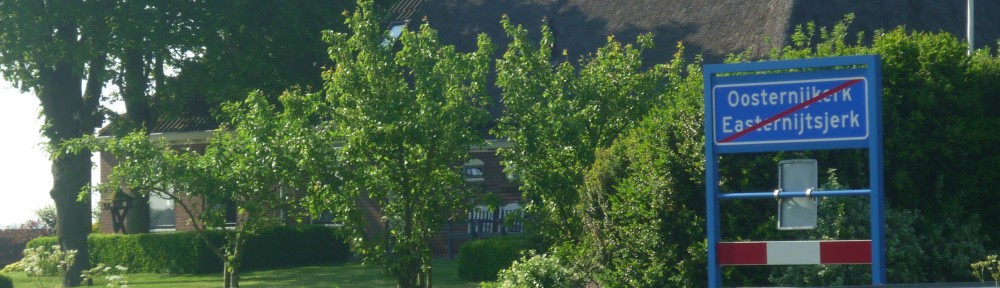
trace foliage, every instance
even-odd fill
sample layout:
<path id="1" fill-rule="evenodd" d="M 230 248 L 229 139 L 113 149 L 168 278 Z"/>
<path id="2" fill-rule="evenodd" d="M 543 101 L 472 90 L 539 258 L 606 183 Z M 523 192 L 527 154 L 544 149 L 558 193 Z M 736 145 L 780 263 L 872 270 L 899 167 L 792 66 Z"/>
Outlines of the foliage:
<path id="1" fill-rule="evenodd" d="M 92 134 L 101 123 L 102 116 L 98 109 L 104 83 L 108 78 L 106 74 L 107 58 L 104 54 L 108 40 L 108 1 L 37 2 L 33 1 L 0 1 L 0 74 L 23 92 L 33 92 L 40 101 L 41 114 L 47 120 L 40 130 L 53 148 L 66 140 Z M 89 256 L 86 244 L 86 236 L 90 230 L 90 198 L 78 200 L 76 196 L 90 179 L 91 151 L 81 150 L 52 158 L 52 189 L 49 194 L 55 202 L 58 220 L 55 227 L 65 249 L 78 251 L 76 260 L 62 281 L 64 286 L 77 286 L 80 280 L 79 272 L 89 266 Z"/>
<path id="2" fill-rule="evenodd" d="M 46 227 L 52 229 L 56 227 L 56 219 L 57 221 L 56 213 L 56 209 L 54 205 L 47 205 L 34 211 L 40 222 L 44 223 Z"/>
<path id="3" fill-rule="evenodd" d="M 121 288 L 128 287 L 128 278 L 127 276 L 128 268 L 120 265 L 112 266 L 106 266 L 102 263 L 99 263 L 90 269 L 82 271 L 82 277 L 84 278 L 84 282 L 93 283 L 94 279 L 100 276 L 104 276 L 103 278 L 108 282 L 107 287 Z"/>
<path id="4" fill-rule="evenodd" d="M 511 264 L 520 257 L 522 252 L 530 248 L 531 244 L 527 240 L 520 237 L 496 237 L 470 241 L 461 246 L 458 261 L 458 273 L 460 278 L 470 281 L 495 281 L 497 278 L 497 273 L 506 268 L 510 267 Z"/>
<path id="5" fill-rule="evenodd" d="M 1 271 L 0 269 L 0 273 L 4 273 L 19 272 L 24 271 L 24 267 L 23 266 L 22 261 L 18 261 L 5 266 Z"/>
<path id="6" fill-rule="evenodd" d="M 319 226 L 299 226 L 295 227 L 279 226 L 261 232 L 258 236 L 251 238 L 247 240 L 247 253 L 244 258 L 243 266 L 251 270 L 270 269 L 280 267 L 287 267 L 349 261 L 353 256 L 349 250 L 348 244 L 336 229 Z"/>
<path id="7" fill-rule="evenodd" d="M 921 257 L 926 253 L 919 244 L 921 240 L 915 229 L 918 213 L 910 210 L 889 209 L 886 214 L 886 226 L 894 228 L 887 230 L 886 238 L 887 272 L 888 280 L 892 283 L 916 283 L 926 281 L 926 271 L 917 263 L 925 263 Z M 850 197 L 822 198 L 818 210 L 817 228 L 796 235 L 798 240 L 831 239 L 870 239 L 869 229 L 868 198 Z M 863 285 L 871 282 L 871 270 L 869 266 L 861 265 L 821 265 L 819 266 L 791 266 L 778 268 L 771 272 L 770 279 L 775 284 L 789 286 L 834 286 Z M 828 169 L 826 182 L 820 186 L 822 190 L 837 190 L 850 188 L 840 183 L 835 169 Z M 932 269 L 941 268 L 937 266 Z"/>
<path id="8" fill-rule="evenodd" d="M 110 265 L 130 267 L 135 272 L 199 273 L 220 271 L 220 263 L 202 242 L 198 235 L 191 233 L 167 233 L 163 234 L 136 234 L 132 235 L 110 234 L 96 234 L 89 237 L 88 241 L 93 250 L 93 261 Z M 30 247 L 46 246 L 57 239 L 50 237 L 42 237 L 34 240 L 27 245 Z M 221 235 L 214 235 L 215 242 L 221 242 Z"/>
<path id="9" fill-rule="evenodd" d="M 790 46 L 772 51 L 770 58 L 775 60 L 865 54 L 880 54 L 882 61 L 883 93 L 884 176 L 887 205 L 887 249 L 889 281 L 896 283 L 953 281 L 971 279 L 966 265 L 999 239 L 996 232 L 982 229 L 1000 223 L 995 217 L 984 217 L 997 209 L 995 193 L 987 191 L 998 180 L 987 172 L 997 169 L 1000 158 L 988 148 L 998 140 L 995 131 L 1000 128 L 1000 120 L 997 116 L 996 78 L 1000 69 L 1000 60 L 989 51 L 979 50 L 971 56 L 966 55 L 966 44 L 952 35 L 942 33 L 908 32 L 902 27 L 887 31 L 876 31 L 870 45 L 864 45 L 864 36 L 859 34 L 857 44 L 845 43 L 847 27 L 854 17 L 849 15 L 829 30 L 810 24 L 797 27 Z M 770 189 L 773 184 L 758 179 L 773 179 L 773 164 L 777 159 L 815 158 L 824 166 L 836 169 L 845 187 L 868 187 L 867 155 L 857 151 L 838 151 L 788 152 L 766 154 L 741 154 L 722 157 L 723 167 L 735 166 L 722 172 L 723 191 L 757 191 Z M 723 234 L 754 239 L 799 238 L 803 236 L 773 230 L 773 217 L 761 211 L 773 211 L 772 203 L 728 203 L 724 212 L 729 223 L 723 226 Z M 836 285 L 840 283 L 863 283 L 864 277 L 840 277 L 836 275 L 868 275 L 865 267 L 825 267 L 817 269 L 794 267 L 814 274 L 794 281 L 780 282 L 789 285 Z M 814 237 L 866 237 L 867 219 L 844 215 L 854 214 L 867 215 L 867 210 L 828 213 L 842 224 L 830 223 L 835 229 L 810 236 Z M 861 199 L 844 202 L 839 199 L 821 203 L 837 207 L 865 205 Z M 737 272 L 730 275 L 735 282 L 750 285 L 762 282 Z M 731 55 L 729 62 L 749 61 L 744 55 Z M 751 172 L 760 177 L 744 177 Z"/>
<path id="10" fill-rule="evenodd" d="M 552 31 L 544 24 L 541 31 L 542 37 L 537 45 L 530 43 L 527 30 L 503 18 L 502 24 L 511 41 L 505 54 L 496 64 L 497 76 L 496 84 L 502 91 L 502 101 L 505 108 L 494 132 L 497 136 L 509 139 L 514 145 L 499 152 L 504 158 L 506 167 L 517 167 L 526 212 L 532 220 L 527 221 L 529 232 L 540 233 L 551 243 L 578 240 L 582 226 L 575 208 L 579 201 L 578 188 L 582 182 L 583 172 L 593 162 L 595 149 L 609 146 L 620 133 L 631 126 L 653 106 L 662 101 L 667 65 L 655 65 L 645 70 L 641 55 L 644 50 L 653 48 L 651 36 L 647 34 L 638 37 L 635 44 L 621 44 L 612 37 L 608 37 L 608 43 L 593 54 L 574 63 L 555 57 L 552 52 L 555 41 Z M 552 60 L 564 60 L 555 65 Z"/>
<path id="11" fill-rule="evenodd" d="M 446 46 L 439 42 L 436 32 L 424 22 L 417 31 L 404 31 L 398 40 L 400 44 L 388 39 L 370 1 L 362 1 L 346 23 L 351 33 L 326 32 L 325 36 L 330 45 L 329 54 L 336 66 L 324 74 L 331 136 L 341 141 L 343 147 L 336 152 L 348 169 L 339 170 L 345 182 L 343 193 L 353 196 L 366 195 L 378 204 L 386 230 L 374 239 L 364 239 L 361 234 L 364 223 L 361 217 L 350 218 L 347 225 L 354 233 L 358 250 L 368 263 L 378 263 L 396 278 L 400 287 L 429 286 L 430 254 L 428 242 L 444 219 L 454 211 L 467 205 L 470 194 L 464 186 L 460 172 L 461 164 L 467 159 L 470 145 L 483 142 L 476 128 L 484 125 L 488 115 L 484 107 L 490 102 L 484 95 L 492 47 L 486 35 L 479 36 L 479 50 L 469 53 L 458 53 L 453 46 Z M 357 203 L 350 201 L 338 206 L 338 211 L 357 211 Z"/>
<path id="12" fill-rule="evenodd" d="M 82 138 L 68 143 L 62 148 L 68 152 L 89 149 L 110 153 L 120 160 L 107 181 L 97 188 L 102 191 L 117 191 L 119 186 L 144 195 L 155 194 L 169 199 L 178 204 L 187 215 L 192 215 L 191 225 L 202 237 L 219 259 L 223 260 L 227 273 L 225 279 L 227 286 L 237 286 L 245 241 L 267 228 L 282 222 L 281 210 L 292 208 L 298 199 L 286 191 L 309 191 L 331 189 L 337 185 L 335 162 L 319 162 L 307 157 L 319 153 L 332 153 L 332 142 L 307 142 L 318 138 L 308 124 L 309 115 L 295 115 L 279 112 L 260 93 L 251 93 L 244 103 L 230 103 L 223 108 L 223 115 L 232 131 L 216 133 L 202 155 L 190 149 L 170 149 L 162 142 L 151 142 L 144 133 L 133 133 L 119 139 Z M 226 233 L 224 243 L 212 243 L 207 232 L 208 228 L 225 228 L 226 212 L 219 203 L 231 202 L 237 212 L 235 233 Z M 295 101 L 294 90 L 285 101 Z M 336 160 L 329 156 L 320 160 Z M 321 172 L 308 174 L 302 171 Z"/>
<path id="13" fill-rule="evenodd" d="M 321 71 L 332 64 L 327 53 L 327 46 L 322 37 L 322 31 L 329 29 L 340 31 L 345 29 L 343 12 L 354 9 L 355 1 L 291 1 L 269 0 L 265 1 L 200 1 L 196 4 L 184 3 L 181 7 L 189 6 L 196 24 L 189 35 L 179 35 L 187 38 L 172 39 L 171 45 L 194 45 L 195 57 L 181 57 L 177 59 L 167 59 L 169 67 L 176 67 L 179 72 L 176 76 L 166 79 L 163 89 L 156 91 L 171 97 L 160 101 L 158 108 L 166 106 L 167 113 L 179 113 L 175 110 L 196 108 L 183 106 L 190 97 L 202 97 L 210 107 L 219 107 L 227 101 L 242 101 L 249 92 L 257 89 L 267 96 L 277 96 L 290 87 L 301 87 L 305 89 L 317 89 L 322 87 Z M 172 46 L 160 47 L 150 45 L 150 50 L 155 53 Z M 278 103 L 274 97 L 271 103 Z M 377 2 L 395 2 L 381 0 Z"/>
<path id="14" fill-rule="evenodd" d="M 989 275 L 994 281 L 994 286 L 1000 286 L 1000 261 L 997 260 L 997 255 L 987 255 L 986 260 L 980 261 L 970 264 L 973 276 L 981 282 L 985 282 L 986 276 Z"/>
<path id="15" fill-rule="evenodd" d="M 222 271 L 222 262 L 215 255 L 196 232 L 178 232 L 172 233 L 138 234 L 104 234 L 90 235 L 89 239 L 94 261 L 108 265 L 130 267 L 132 272 L 176 273 L 210 273 Z M 257 236 L 247 240 L 243 266 L 247 269 L 252 270 L 347 261 L 352 258 L 346 241 L 336 233 L 335 229 L 318 226 L 306 226 L 302 227 L 278 227 L 264 230 Z M 219 245 L 225 242 L 225 234 L 230 232 L 219 230 L 210 230 L 207 235 L 211 242 Z M 55 243 L 56 237 L 42 237 L 31 241 L 27 247 L 45 247 Z"/>
<path id="16" fill-rule="evenodd" d="M 22 262 L 25 273 L 31 277 L 54 276 L 60 276 L 64 275 L 75 260 L 76 251 L 72 250 L 64 250 L 58 245 L 54 245 L 47 247 L 26 248 L 24 252 L 25 256 Z"/>
<path id="17" fill-rule="evenodd" d="M 634 287 L 697 286 L 704 285 L 700 267 L 705 265 L 702 253 L 698 248 L 703 239 L 704 229 L 695 211 L 703 204 L 693 191 L 703 190 L 704 166 L 695 163 L 703 163 L 702 103 L 699 98 L 702 90 L 699 62 L 684 69 L 682 52 L 678 52 L 668 71 L 671 89 L 664 95 L 665 104 L 654 108 L 638 125 L 624 133 L 610 147 L 597 150 L 595 159 L 584 176 L 579 209 L 585 228 L 584 240 L 595 278 L 604 285 L 620 285 Z"/>
<path id="18" fill-rule="evenodd" d="M 501 271 L 496 282 L 484 282 L 481 287 L 502 288 L 527 287 L 551 287 L 558 288 L 583 287 L 585 282 L 582 273 L 571 268 L 570 264 L 566 263 L 555 256 L 544 254 L 535 254 L 530 252 L 519 260 L 514 262 L 510 267 Z"/>
<path id="19" fill-rule="evenodd" d="M 351 261 L 341 263 L 316 265 L 253 271 L 247 271 L 242 279 L 241 284 L 247 287 L 315 287 L 319 288 L 342 287 L 395 287 L 394 280 L 376 267 L 365 266 L 358 262 Z M 137 272 L 128 274 L 130 287 L 154 288 L 172 288 L 176 287 L 195 288 L 215 288 L 219 287 L 218 279 L 222 277 L 221 272 L 205 274 L 161 274 Z M 479 283 L 464 281 L 457 276 L 457 260 L 437 258 L 433 260 L 435 269 L 434 273 L 435 287 L 446 288 L 459 288 L 476 287 Z M 36 278 L 27 276 L 23 273 L 7 274 L 12 279 L 16 287 L 36 287 L 31 284 Z M 106 284 L 105 279 L 95 279 L 94 286 L 100 287 Z M 52 278 L 40 278 L 45 281 Z"/>

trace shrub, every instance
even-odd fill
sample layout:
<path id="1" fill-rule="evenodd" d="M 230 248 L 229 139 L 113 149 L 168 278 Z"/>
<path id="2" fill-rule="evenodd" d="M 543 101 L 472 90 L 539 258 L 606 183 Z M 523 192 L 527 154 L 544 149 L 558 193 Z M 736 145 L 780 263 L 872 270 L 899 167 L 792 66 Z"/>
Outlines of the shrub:
<path id="1" fill-rule="evenodd" d="M 1 274 L 0 275 L 0 288 L 14 288 L 12 279 L 5 275 Z"/>
<path id="2" fill-rule="evenodd" d="M 6 266 L 2 269 L 0 269 L 0 273 L 22 272 L 24 271 L 23 262 L 24 261 L 17 261 L 19 262 L 12 263 Z"/>
<path id="3" fill-rule="evenodd" d="M 128 268 L 123 266 L 106 266 L 102 263 L 99 263 L 92 268 L 87 270 L 83 270 L 81 273 L 85 283 L 90 283 L 97 278 L 101 278 L 107 281 L 109 283 L 105 287 L 116 287 L 120 288 L 124 287 L 128 287 L 128 278 L 127 276 Z"/>
<path id="4" fill-rule="evenodd" d="M 63 251 L 59 245 L 55 245 L 48 247 L 44 246 L 29 248 L 24 251 L 25 256 L 21 261 L 27 275 L 33 277 L 58 276 L 63 275 L 75 260 L 76 250 L 69 250 Z"/>
<path id="5" fill-rule="evenodd" d="M 482 287 L 501 288 L 526 287 L 584 287 L 585 281 L 580 272 L 575 271 L 557 257 L 544 254 L 537 255 L 527 255 L 519 261 L 515 261 L 510 268 L 502 270 L 498 276 L 498 281 L 491 283 L 483 283 Z"/>
<path id="6" fill-rule="evenodd" d="M 106 265 L 128 267 L 133 272 L 180 273 L 212 273 L 221 271 L 222 263 L 206 244 L 199 235 L 193 232 L 141 234 L 128 235 L 114 234 L 93 234 L 89 236 L 90 255 L 92 263 L 102 263 Z M 324 262 L 337 262 L 349 260 L 351 255 L 343 238 L 337 236 L 334 229 L 317 226 L 305 227 L 278 227 L 266 230 L 256 237 L 248 239 L 244 256 L 243 267 L 250 269 L 264 269 L 274 267 L 312 264 Z M 57 242 L 56 237 L 40 237 L 29 242 L 28 247 L 47 246 Z M 224 239 L 226 231 L 207 231 L 210 241 L 221 243 Z"/>
<path id="7" fill-rule="evenodd" d="M 458 262 L 458 272 L 460 278 L 470 281 L 492 281 L 497 279 L 497 273 L 508 267 L 516 260 L 520 257 L 520 253 L 528 248 L 529 244 L 523 238 L 517 237 L 499 237 L 493 238 L 474 240 L 461 246 Z"/>
<path id="8" fill-rule="evenodd" d="M 266 231 L 257 237 L 252 238 L 247 241 L 242 265 L 243 269 L 259 269 L 344 261 L 350 259 L 352 255 L 344 240 L 333 229 L 321 226 L 301 226 L 297 227 L 279 226 Z"/>

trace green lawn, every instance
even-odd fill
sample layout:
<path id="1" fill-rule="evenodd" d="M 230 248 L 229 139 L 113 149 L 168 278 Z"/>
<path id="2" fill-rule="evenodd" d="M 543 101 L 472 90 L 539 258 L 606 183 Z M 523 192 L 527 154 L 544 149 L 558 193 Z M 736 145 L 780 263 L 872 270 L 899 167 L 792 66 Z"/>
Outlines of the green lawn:
<path id="1" fill-rule="evenodd" d="M 375 267 L 365 267 L 356 262 L 339 264 L 258 271 L 241 273 L 241 287 L 395 287 L 393 280 L 382 274 L 380 269 Z M 181 287 L 188 288 L 211 287 L 222 287 L 222 274 L 184 275 L 144 273 L 127 275 L 130 287 Z M 439 259 L 433 261 L 434 277 L 434 287 L 477 287 L 478 283 L 465 281 L 457 277 L 457 260 Z M 13 279 L 16 288 L 32 287 L 55 287 L 54 283 L 58 282 L 55 277 L 37 278 L 26 277 L 24 273 L 9 274 Z M 106 284 L 101 278 L 97 280 L 94 287 L 102 287 Z M 36 285 L 36 280 L 40 280 L 44 285 Z"/>

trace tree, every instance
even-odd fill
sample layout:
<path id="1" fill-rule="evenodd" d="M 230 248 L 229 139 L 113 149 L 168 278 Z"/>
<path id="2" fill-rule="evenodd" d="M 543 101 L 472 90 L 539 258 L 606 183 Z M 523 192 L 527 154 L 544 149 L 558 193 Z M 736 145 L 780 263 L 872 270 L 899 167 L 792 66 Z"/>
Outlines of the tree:
<path id="1" fill-rule="evenodd" d="M 151 141 L 144 132 L 134 132 L 122 138 L 102 139 L 87 137 L 68 142 L 62 147 L 69 153 L 85 149 L 98 150 L 119 157 L 119 163 L 98 190 L 122 187 L 143 195 L 156 195 L 174 200 L 192 220 L 191 224 L 207 245 L 224 264 L 224 287 L 239 287 L 240 267 L 245 241 L 265 228 L 280 224 L 284 221 L 281 210 L 294 208 L 298 200 L 290 193 L 297 190 L 315 194 L 323 194 L 339 186 L 335 172 L 340 170 L 333 161 L 335 157 L 316 157 L 320 155 L 333 155 L 334 143 L 321 141 L 332 139 L 319 137 L 306 113 L 319 110 L 301 106 L 315 101 L 300 101 L 304 96 L 292 93 L 286 98 L 294 114 L 277 111 L 261 93 L 252 93 L 245 102 L 226 105 L 223 110 L 231 130 L 223 129 L 214 136 L 203 153 L 190 148 L 170 147 L 161 142 Z M 226 228 L 226 209 L 222 204 L 229 201 L 238 212 L 235 227 L 225 233 L 226 243 L 215 243 L 209 239 L 209 230 Z"/>
<path id="2" fill-rule="evenodd" d="M 320 31 L 338 27 L 342 11 L 353 5 L 351 1 L 214 1 L 117 1 L 112 16 L 112 46 L 109 52 L 115 59 L 113 83 L 119 87 L 118 95 L 127 108 L 124 115 L 111 114 L 117 135 L 143 130 L 151 131 L 158 120 L 194 110 L 215 111 L 226 101 L 242 101 L 250 91 L 257 90 L 271 97 L 271 103 L 278 103 L 276 96 L 289 87 L 319 87 L 321 83 L 320 71 L 330 63 Z M 143 233 L 149 230 L 149 215 L 148 198 L 136 193 L 126 223 L 128 233 Z"/>
<path id="3" fill-rule="evenodd" d="M 587 252 L 582 262 L 589 262 L 596 280 L 607 285 L 617 285 L 633 287 L 696 287 L 706 285 L 704 275 L 705 259 L 702 251 L 704 240 L 703 218 L 696 213 L 705 205 L 700 193 L 704 188 L 704 137 L 703 128 L 702 77 L 698 61 L 684 68 L 683 47 L 679 47 L 667 73 L 669 91 L 665 91 L 664 101 L 658 104 L 634 126 L 623 132 L 610 147 L 597 149 L 594 162 L 587 169 L 580 191 L 580 204 L 577 211 L 581 216 L 584 228 L 583 245 Z"/>
<path id="4" fill-rule="evenodd" d="M 595 149 L 610 146 L 620 133 L 632 125 L 662 100 L 667 66 L 655 65 L 644 71 L 641 56 L 642 49 L 652 49 L 652 40 L 650 35 L 639 36 L 637 45 L 622 45 L 609 36 L 608 43 L 592 56 L 580 60 L 576 65 L 566 61 L 553 65 L 551 52 L 555 40 L 547 25 L 542 27 L 542 38 L 538 45 L 532 45 L 527 37 L 527 30 L 504 19 L 503 25 L 511 41 L 503 58 L 497 61 L 497 86 L 502 89 L 502 100 L 506 110 L 499 120 L 495 133 L 510 140 L 515 146 L 499 150 L 509 167 L 516 167 L 521 178 L 521 190 L 527 203 L 525 210 L 537 221 L 527 221 L 535 226 L 530 229 L 541 234 L 550 242 L 574 241 L 580 239 L 582 226 L 575 208 L 579 201 L 578 189 L 583 182 L 583 173 L 594 160 Z"/>
<path id="5" fill-rule="evenodd" d="M 0 73 L 22 91 L 34 93 L 39 98 L 46 121 L 41 131 L 49 140 L 49 146 L 57 146 L 66 140 L 92 134 L 103 118 L 98 110 L 103 85 L 108 78 L 106 68 L 109 59 L 103 52 L 108 41 L 108 1 L 0 1 Z M 53 188 L 50 193 L 58 213 L 57 228 L 60 245 L 65 250 L 77 250 L 76 260 L 62 279 L 64 286 L 76 286 L 81 282 L 80 271 L 87 268 L 90 262 L 86 239 L 90 229 L 90 200 L 76 197 L 90 180 L 91 151 L 81 150 L 76 153 L 61 154 L 52 159 Z"/>
<path id="6" fill-rule="evenodd" d="M 45 225 L 49 229 L 54 229 L 56 226 L 57 218 L 56 220 L 57 215 L 55 206 L 51 205 L 48 205 L 33 211 L 38 218 L 37 220 L 41 223 Z"/>
<path id="7" fill-rule="evenodd" d="M 394 54 L 394 39 L 386 40 L 386 29 L 378 24 L 372 1 L 363 1 L 347 21 L 350 33 L 326 33 L 335 67 L 325 73 L 327 100 L 330 106 L 333 135 L 341 140 L 344 146 L 338 151 L 344 166 L 352 169 L 342 171 L 345 182 L 345 193 L 352 195 L 366 195 L 378 203 L 386 229 L 377 239 L 365 239 L 355 245 L 368 262 L 380 264 L 395 278 L 399 287 L 431 286 L 431 264 L 428 242 L 444 219 L 456 209 L 468 204 L 469 194 L 459 173 L 472 144 L 482 143 L 481 136 L 475 128 L 485 123 L 488 115 L 483 106 L 490 101 L 484 96 L 486 77 L 489 70 L 491 43 L 485 35 L 479 35 L 478 51 L 470 53 L 457 53 L 454 47 L 441 44 L 436 33 L 424 22 L 417 31 L 406 31 L 400 36 L 401 48 Z M 349 224 L 360 239 L 363 221 Z M 355 203 L 348 209 L 358 209 Z"/>

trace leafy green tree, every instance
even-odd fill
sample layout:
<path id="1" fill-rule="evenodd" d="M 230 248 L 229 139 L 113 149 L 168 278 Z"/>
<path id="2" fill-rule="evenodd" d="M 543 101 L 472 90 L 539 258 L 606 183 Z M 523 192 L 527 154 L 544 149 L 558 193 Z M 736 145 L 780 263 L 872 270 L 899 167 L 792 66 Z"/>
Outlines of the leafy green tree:
<path id="1" fill-rule="evenodd" d="M 333 152 L 334 142 L 316 142 L 333 138 L 319 137 L 303 111 L 317 111 L 305 109 L 299 104 L 309 102 L 298 100 L 305 96 L 291 92 L 284 98 L 295 113 L 279 112 L 260 93 L 252 93 L 245 102 L 226 105 L 224 110 L 230 130 L 223 129 L 213 137 L 203 154 L 189 148 L 166 147 L 165 143 L 152 141 L 142 132 L 132 133 L 120 139 L 81 138 L 66 145 L 65 151 L 72 151 L 89 148 L 112 154 L 119 158 L 119 165 L 114 168 L 107 183 L 102 183 L 101 190 L 117 187 L 125 187 L 138 193 L 169 198 L 179 205 L 186 214 L 192 216 L 190 224 L 225 265 L 224 276 L 224 287 L 239 287 L 240 267 L 245 241 L 265 228 L 282 223 L 282 210 L 294 207 L 298 199 L 293 196 L 293 191 L 303 191 L 315 194 L 337 187 L 337 177 L 333 173 L 339 170 L 331 157 L 315 157 Z M 226 233 L 226 243 L 215 243 L 208 238 L 206 230 L 226 228 L 226 209 L 220 204 L 229 201 L 237 212 L 236 226 Z"/>
<path id="2" fill-rule="evenodd" d="M 650 35 L 639 36 L 636 45 L 622 45 L 609 36 L 608 43 L 594 54 L 575 63 L 565 61 L 553 65 L 553 34 L 546 25 L 541 28 L 542 37 L 537 46 L 529 42 L 526 28 L 512 24 L 506 18 L 501 21 L 511 41 L 503 58 L 497 61 L 497 86 L 501 88 L 505 110 L 494 133 L 513 142 L 513 147 L 499 151 L 509 167 L 516 167 L 521 178 L 521 190 L 526 204 L 525 209 L 533 219 L 530 229 L 541 234 L 551 243 L 579 239 L 582 225 L 575 208 L 579 201 L 578 189 L 583 182 L 583 173 L 594 160 L 595 149 L 610 146 L 620 133 L 632 125 L 662 99 L 667 65 L 655 65 L 648 69 L 642 68 L 641 51 L 653 48 Z"/>
<path id="3" fill-rule="evenodd" d="M 109 1 L 13 1 L 0 1 L 0 73 L 22 91 L 34 93 L 39 99 L 46 123 L 41 129 L 51 146 L 57 146 L 66 140 L 92 134 L 102 119 L 98 109 L 104 83 L 108 79 L 106 45 L 109 40 L 109 28 L 107 24 Z M 88 267 L 90 262 L 86 239 L 90 229 L 90 199 L 76 199 L 80 191 L 91 179 L 91 151 L 81 150 L 77 153 L 63 154 L 52 158 L 53 187 L 50 193 L 58 210 L 57 230 L 62 249 L 77 251 L 76 260 L 61 280 L 64 286 L 78 286 L 81 280 L 79 272 Z"/>
<path id="4" fill-rule="evenodd" d="M 157 120 L 193 110 L 217 111 L 226 101 L 242 101 L 250 91 L 259 90 L 265 95 L 276 96 L 289 87 L 319 87 L 321 83 L 320 71 L 330 63 L 320 31 L 339 28 L 343 11 L 353 5 L 353 1 L 172 1 L 117 1 L 111 18 L 113 35 L 108 53 L 113 57 L 112 80 L 120 92 L 111 96 L 125 103 L 126 113 L 120 115 L 109 112 L 117 135 L 142 130 L 151 131 Z M 149 228 L 148 197 L 135 193 L 126 224 L 128 233 L 145 233 Z M 277 98 L 272 97 L 271 102 L 278 103 Z"/>
<path id="5" fill-rule="evenodd" d="M 589 260 L 592 272 L 597 281 L 610 286 L 647 287 L 695 287 L 704 285 L 704 230 L 701 217 L 697 213 L 704 205 L 699 193 L 692 192 L 703 190 L 704 160 L 703 128 L 702 80 L 698 62 L 685 67 L 680 46 L 667 74 L 670 80 L 663 103 L 659 103 L 637 125 L 623 133 L 610 147 L 597 149 L 595 159 L 584 175 L 584 182 L 581 188 L 579 210 L 584 226 L 584 246 L 588 252 L 583 260 Z"/>
<path id="6" fill-rule="evenodd" d="M 461 166 L 467 158 L 471 145 L 483 143 L 477 128 L 484 124 L 488 115 L 484 107 L 490 101 L 485 95 L 486 76 L 489 72 L 492 46 L 486 35 L 479 36 L 477 52 L 457 53 L 454 47 L 440 43 L 437 34 L 424 22 L 417 31 L 403 31 L 398 44 L 387 38 L 385 27 L 380 26 L 371 1 L 363 1 L 347 21 L 350 33 L 327 33 L 330 56 L 336 66 L 324 74 L 327 101 L 330 108 L 333 135 L 343 143 L 338 153 L 348 170 L 341 171 L 345 181 L 345 193 L 352 195 L 365 195 L 377 203 L 386 229 L 374 239 L 365 239 L 360 234 L 365 222 L 355 221 L 349 224 L 361 241 L 355 245 L 368 262 L 379 264 L 395 278 L 399 287 L 430 287 L 431 268 L 429 241 L 441 223 L 455 211 L 467 205 L 470 194 L 460 173 Z M 360 209 L 353 204 L 347 209 Z"/>

